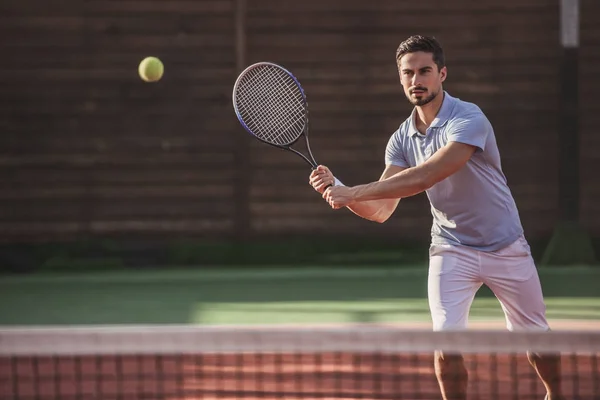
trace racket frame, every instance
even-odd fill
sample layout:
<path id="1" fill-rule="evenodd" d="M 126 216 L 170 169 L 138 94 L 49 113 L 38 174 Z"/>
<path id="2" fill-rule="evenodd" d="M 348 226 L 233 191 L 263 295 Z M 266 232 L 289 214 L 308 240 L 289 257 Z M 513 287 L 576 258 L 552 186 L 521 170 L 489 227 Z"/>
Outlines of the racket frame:
<path id="1" fill-rule="evenodd" d="M 318 165 L 313 155 L 310 147 L 308 135 L 309 127 L 309 117 L 308 104 L 305 92 L 298 79 L 288 70 L 280 65 L 270 62 L 263 61 L 252 64 L 245 68 L 238 76 L 233 87 L 232 97 L 235 114 L 243 128 L 255 138 L 262 142 L 277 148 L 290 151 L 296 154 L 306 161 L 314 171 Z M 305 124 L 303 130 L 297 138 L 288 144 L 282 145 L 273 143 L 256 136 L 244 122 L 242 117 L 237 107 L 236 94 L 239 83 L 248 72 L 254 69 L 264 65 L 268 65 L 280 69 L 290 76 L 297 86 L 302 96 L 304 111 Z M 298 142 L 301 136 L 304 136 L 306 147 L 309 157 L 297 150 L 291 147 L 293 145 Z"/>

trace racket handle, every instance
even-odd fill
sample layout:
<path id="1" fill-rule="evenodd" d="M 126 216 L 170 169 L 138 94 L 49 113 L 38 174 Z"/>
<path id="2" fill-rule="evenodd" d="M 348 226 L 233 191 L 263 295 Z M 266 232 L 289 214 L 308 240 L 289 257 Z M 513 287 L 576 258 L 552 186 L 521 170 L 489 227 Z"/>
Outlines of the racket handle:
<path id="1" fill-rule="evenodd" d="M 345 186 L 338 178 L 334 176 L 334 184 L 330 184 L 325 187 L 325 190 L 329 188 L 329 187 L 336 186 Z M 311 168 L 313 171 L 317 169 L 317 166 L 313 165 L 311 165 Z"/>
<path id="2" fill-rule="evenodd" d="M 334 184 L 330 184 L 325 187 L 325 190 L 330 187 L 335 186 L 345 186 L 339 179 L 334 176 Z"/>

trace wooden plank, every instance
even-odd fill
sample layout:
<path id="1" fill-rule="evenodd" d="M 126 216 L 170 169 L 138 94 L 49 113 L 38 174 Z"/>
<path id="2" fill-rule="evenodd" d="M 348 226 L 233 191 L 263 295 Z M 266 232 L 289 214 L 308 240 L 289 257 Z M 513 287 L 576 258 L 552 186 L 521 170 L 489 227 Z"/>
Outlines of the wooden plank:
<path id="1" fill-rule="evenodd" d="M 85 223 L 68 221 L 44 222 L 4 222 L 0 221 L 0 242 L 6 243 L 19 242 L 24 239 L 27 240 L 38 237 L 42 237 L 50 241 L 55 240 L 59 240 L 65 236 L 75 237 L 87 231 Z"/>
<path id="2" fill-rule="evenodd" d="M 200 14 L 144 14 L 142 19 L 140 15 L 112 14 L 96 15 L 98 14 L 71 16 L 66 15 L 48 16 L 20 16 L 14 17 L 0 16 L 0 32 L 15 35 L 26 33 L 53 33 L 65 31 L 73 33 L 84 33 L 90 35 L 108 35 L 138 33 L 169 34 L 181 34 L 205 32 L 213 33 L 218 32 L 230 33 L 233 29 L 233 19 L 229 13 L 214 14 L 202 13 Z"/>
<path id="3" fill-rule="evenodd" d="M 75 146 L 81 145 L 85 148 L 97 148 L 96 141 L 111 140 L 120 136 L 122 140 L 135 140 L 140 139 L 168 141 L 172 144 L 186 140 L 189 145 L 214 146 L 230 145 L 233 135 L 248 135 L 234 118 L 232 110 L 210 110 L 213 114 L 208 118 L 198 113 L 194 107 L 181 113 L 173 114 L 173 119 L 168 119 L 161 115 L 153 115 L 132 112 L 125 118 L 121 118 L 116 124 L 115 117 L 122 117 L 124 114 L 112 114 L 83 116 L 76 114 L 69 115 L 70 110 L 61 110 L 62 119 L 55 114 L 38 114 L 21 111 L 5 115 L 5 119 L 0 120 L 4 133 L 0 138 L 0 143 L 17 146 L 26 147 L 30 144 L 35 148 L 40 142 L 45 144 L 52 140 L 72 140 Z M 36 135 L 36 143 L 28 142 L 24 139 Z M 28 116 L 35 115 L 33 119 L 24 119 Z"/>
<path id="4" fill-rule="evenodd" d="M 73 0 L 55 0 L 50 3 L 41 3 L 30 0 L 3 2 L 3 6 L 0 10 L 10 11 L 10 15 L 42 16 L 49 15 L 68 15 L 73 14 L 78 10 L 84 9 L 91 15 L 101 13 L 119 13 L 128 14 L 141 12 L 145 14 L 159 13 L 165 15 L 172 13 L 177 15 L 193 13 L 214 14 L 230 13 L 232 9 L 231 2 L 219 0 L 171 0 L 167 1 L 161 0 L 88 0 L 84 2 Z"/>
<path id="5" fill-rule="evenodd" d="M 592 205 L 597 208 L 600 206 L 599 202 L 592 200 L 595 198 L 597 199 L 600 194 L 600 186 L 591 184 L 589 185 L 582 185 L 581 189 L 581 193 L 586 196 L 585 197 L 591 206 Z M 582 177 L 586 179 L 591 183 L 593 180 L 595 173 L 589 172 Z"/>
<path id="6" fill-rule="evenodd" d="M 233 203 L 224 201 L 216 203 L 210 200 L 197 199 L 193 201 L 178 198 L 170 199 L 116 199 L 104 200 L 75 198 L 73 199 L 50 199 L 43 202 L 36 199 L 32 200 L 22 200 L 17 204 L 4 201 L 0 201 L 0 221 L 6 222 L 67 221 L 76 221 L 82 219 L 101 220 L 112 220 L 116 218 L 134 219 L 139 218 L 196 218 L 218 219 L 231 217 L 233 210 Z"/>
<path id="7" fill-rule="evenodd" d="M 197 33 L 224 33 L 228 35 L 234 30 L 234 20 L 229 12 L 216 14 L 205 12 L 201 13 L 155 14 L 144 14 L 143 19 L 133 14 L 119 14 L 111 13 L 98 16 L 93 15 L 86 18 L 86 26 L 88 33 L 99 34 L 105 33 L 112 34 L 148 33 L 159 34 L 166 34 L 185 35 Z"/>
<path id="8" fill-rule="evenodd" d="M 121 185 L 110 186 L 106 185 L 98 185 L 91 182 L 87 182 L 77 186 L 55 187 L 57 186 L 15 187 L 9 191 L 0 191 L 0 200 L 11 200 L 34 199 L 40 200 L 49 199 L 89 199 L 94 198 L 99 200 L 106 199 L 139 199 L 164 198 L 211 199 L 219 201 L 231 195 L 233 191 L 232 184 L 225 182 L 206 184 L 185 185 L 181 184 L 175 185 L 164 184 L 160 185 L 156 184 L 151 186 Z"/>
<path id="9" fill-rule="evenodd" d="M 82 100 L 89 102 L 93 101 L 99 104 L 115 104 L 115 107 L 127 104 L 147 113 L 150 106 L 163 106 L 178 107 L 179 113 L 184 113 L 192 109 L 197 111 L 209 106 L 214 110 L 216 106 L 231 105 L 231 89 L 228 81 L 221 81 L 221 85 L 210 84 L 205 88 L 198 82 L 186 87 L 174 85 L 157 90 L 140 87 L 136 84 L 106 88 L 96 85 L 83 90 L 76 90 L 61 92 L 60 89 L 45 91 L 39 95 L 35 95 L 36 88 L 31 86 L 13 85 L 10 107 L 21 108 L 29 107 L 34 110 L 46 104 L 50 107 L 76 107 Z M 234 110 L 229 106 L 226 111 L 232 114 Z M 36 89 L 44 90 L 43 86 Z M 132 113 L 134 119 L 137 115 Z M 207 116 L 213 116 L 206 112 Z"/>
<path id="10" fill-rule="evenodd" d="M 216 167 L 219 163 L 226 166 L 231 165 L 232 156 L 229 152 L 221 153 L 208 152 L 200 157 L 198 155 L 185 152 L 171 153 L 158 153 L 150 152 L 142 154 L 137 153 L 134 159 L 129 151 L 122 153 L 96 154 L 35 154 L 13 155 L 0 155 L 0 166 L 7 168 L 8 167 L 51 166 L 58 167 L 65 166 L 72 167 L 95 166 L 114 166 L 124 167 L 133 166 L 137 167 L 144 166 L 176 166 L 194 168 L 200 168 L 211 165 Z"/>
<path id="11" fill-rule="evenodd" d="M 172 137 L 165 133 L 158 135 L 149 135 L 145 136 L 141 133 L 128 136 L 119 131 L 109 136 L 97 134 L 92 136 L 74 133 L 70 134 L 54 135 L 50 137 L 41 137 L 30 145 L 17 140 L 13 143 L 1 139 L 2 146 L 0 153 L 9 155 L 16 153 L 37 155 L 50 153 L 57 154 L 111 152 L 125 153 L 130 151 L 130 157 L 138 152 L 149 153 L 155 152 L 159 154 L 171 152 L 178 153 L 185 152 L 194 153 L 196 157 L 204 157 L 215 151 L 222 154 L 230 152 L 233 139 L 231 135 L 211 140 L 211 135 L 190 135 L 189 137 L 177 136 Z"/>
<path id="12" fill-rule="evenodd" d="M 463 7 L 458 9 L 439 11 L 428 10 L 427 18 L 421 18 L 421 10 L 411 9 L 401 11 L 383 12 L 378 8 L 372 8 L 360 11 L 343 9 L 295 12 L 291 13 L 284 8 L 279 7 L 268 10 L 254 10 L 251 6 L 249 17 L 249 25 L 252 30 L 281 30 L 312 31 L 317 30 L 323 32 L 341 30 L 347 30 L 349 26 L 368 32 L 395 31 L 399 30 L 428 31 L 442 29 L 446 30 L 460 28 L 460 29 L 487 28 L 490 32 L 490 22 L 502 18 L 502 24 L 497 24 L 497 31 L 508 31 L 512 28 L 527 28 L 540 27 L 544 29 L 549 26 L 558 26 L 558 17 L 555 9 L 533 9 L 528 12 L 519 12 L 504 14 L 483 13 L 477 10 L 467 10 Z M 444 24 L 439 24 L 442 19 Z"/>
<path id="13" fill-rule="evenodd" d="M 211 111 L 220 110 L 222 114 L 227 113 L 232 114 L 230 95 L 223 90 L 221 92 L 207 93 L 202 97 L 196 94 L 188 95 L 184 93 L 185 99 L 171 99 L 165 96 L 153 97 L 149 94 L 143 97 L 117 98 L 115 102 L 105 98 L 91 99 L 87 96 L 83 96 L 71 98 L 58 97 L 42 98 L 36 98 L 32 96 L 24 96 L 20 98 L 15 98 L 8 104 L 0 105 L 0 110 L 23 110 L 51 114 L 64 110 L 109 112 L 123 114 L 124 110 L 121 108 L 125 103 L 134 106 L 143 114 L 157 115 L 162 113 L 173 114 L 183 113 L 190 111 L 202 112 L 209 116 Z M 81 105 L 82 98 L 87 101 Z"/>
<path id="14" fill-rule="evenodd" d="M 8 0 L 0 2 L 0 15 L 11 17 L 18 16 L 40 16 L 44 17 L 49 16 L 77 16 L 81 15 L 85 2 L 74 0 L 55 0 L 48 2 L 39 2 L 35 0 Z"/>
<path id="15" fill-rule="evenodd" d="M 311 31 L 307 32 L 284 31 L 275 36 L 270 33 L 251 32 L 248 37 L 250 45 L 265 48 L 278 48 L 282 47 L 292 49 L 308 47 L 316 50 L 320 48 L 331 49 L 346 47 L 361 48 L 368 46 L 370 51 L 384 49 L 383 43 L 394 43 L 399 44 L 398 32 L 393 32 L 368 35 L 364 33 L 348 32 L 331 32 L 315 33 Z M 555 40 L 548 37 L 552 33 L 558 34 L 558 28 L 553 29 L 539 30 L 522 29 L 500 38 L 490 38 L 486 41 L 487 47 L 500 56 L 512 54 L 526 54 L 530 47 L 526 44 L 535 44 L 548 51 L 552 45 L 556 45 Z M 460 37 L 448 36 L 443 43 L 445 47 L 455 49 L 466 49 L 470 46 L 481 44 L 481 38 L 477 36 L 480 32 L 474 31 L 472 35 Z M 519 41 L 520 34 L 528 33 L 528 37 Z M 390 49 L 389 53 L 393 56 L 396 48 Z M 510 46 L 518 43 L 521 46 Z M 470 50 L 476 50 L 471 47 Z"/>
<path id="16" fill-rule="evenodd" d="M 1 43 L 0 48 L 6 51 L 11 51 L 15 48 L 22 48 L 30 51 L 35 49 L 35 47 L 43 47 L 50 51 L 55 48 L 62 49 L 82 48 L 85 44 L 85 37 L 71 32 L 56 32 L 51 35 L 42 35 L 37 32 L 25 31 L 19 33 L 19 40 L 9 40 L 5 39 L 0 42 Z"/>
<path id="17" fill-rule="evenodd" d="M 41 237 L 54 241 L 64 236 L 72 238 L 82 234 L 137 234 L 142 236 L 157 234 L 198 234 L 207 233 L 213 236 L 228 232 L 233 227 L 231 219 L 196 219 L 187 218 L 183 219 L 163 219 L 104 221 L 62 222 L 0 222 L 0 240 L 4 242 L 10 242 L 16 239 Z"/>
<path id="18" fill-rule="evenodd" d="M 60 114 L 67 115 L 89 115 L 104 116 L 108 117 L 113 116 L 123 116 L 124 112 L 123 105 L 117 102 L 101 101 L 74 102 L 66 105 L 54 102 L 45 102 L 41 105 L 32 104 L 25 101 L 16 101 L 13 103 L 7 103 L 0 105 L 0 113 L 16 116 L 27 115 L 48 115 L 48 116 Z M 136 104 L 141 115 L 162 116 L 176 115 L 181 112 L 182 104 L 165 101 L 153 101 L 149 99 L 143 104 Z M 204 101 L 197 99 L 192 99 L 184 106 L 191 112 L 201 109 L 203 113 L 209 114 L 215 111 L 231 107 L 226 98 L 219 97 L 220 102 L 210 101 Z"/>
<path id="19" fill-rule="evenodd" d="M 190 82 L 186 85 L 169 83 L 161 86 L 150 87 L 140 83 L 136 80 L 131 82 L 127 85 L 106 85 L 101 82 L 94 82 L 84 89 L 74 86 L 63 86 L 60 81 L 46 81 L 34 86 L 20 83 L 6 83 L 0 86 L 5 93 L 10 94 L 12 99 L 18 100 L 24 98 L 30 101 L 43 101 L 49 98 L 54 100 L 58 98 L 67 100 L 77 100 L 83 97 L 87 99 L 111 99 L 120 98 L 131 101 L 151 101 L 156 102 L 160 100 L 180 103 L 191 100 L 203 100 L 207 98 L 226 97 L 230 101 L 232 85 L 229 78 L 218 76 L 208 77 Z M 144 102 L 139 102 L 139 106 L 146 106 Z"/>
<path id="20" fill-rule="evenodd" d="M 231 13 L 233 9 L 231 1 L 213 0 L 204 0 L 200 1 L 192 0 L 171 0 L 167 1 L 161 0 L 88 0 L 86 3 L 86 11 L 92 13 L 136 13 L 141 11 L 145 14 L 155 13 L 166 14 L 173 13 L 178 15 L 194 13 L 211 14 Z"/>
<path id="21" fill-rule="evenodd" d="M 287 153 L 272 151 L 271 152 L 258 155 L 253 158 L 251 164 L 253 168 L 278 168 L 296 165 L 300 167 L 308 167 L 308 164 L 297 156 Z M 348 152 L 341 150 L 328 150 L 326 156 L 328 164 L 341 161 L 348 159 Z M 373 155 L 363 152 L 352 152 L 352 162 L 357 163 L 367 162 L 373 159 Z M 315 158 L 323 160 L 324 156 L 318 157 L 315 153 Z"/>
<path id="22" fill-rule="evenodd" d="M 499 0 L 488 0 L 466 4 L 462 1 L 447 2 L 442 0 L 437 0 L 424 3 L 414 2 L 409 3 L 392 0 L 379 0 L 375 2 L 366 2 L 358 0 L 351 1 L 345 0 L 332 0 L 313 2 L 299 2 L 292 0 L 259 0 L 251 3 L 250 9 L 254 12 L 273 12 L 273 10 L 283 10 L 287 12 L 318 11 L 328 11 L 343 10 L 347 12 L 378 10 L 383 13 L 395 12 L 406 13 L 413 11 L 425 11 L 429 12 L 433 9 L 438 12 L 453 11 L 473 12 L 476 10 L 488 15 L 496 11 L 508 10 L 515 13 L 528 10 L 557 9 L 557 5 L 549 0 L 527 0 L 516 3 L 509 3 Z"/>
<path id="23" fill-rule="evenodd" d="M 0 32 L 5 33 L 14 33 L 20 31 L 27 31 L 31 32 L 38 31 L 44 31 L 49 33 L 53 33 L 63 31 L 77 31 L 85 28 L 89 20 L 82 15 L 55 15 L 33 16 L 26 16 L 22 14 L 16 16 L 0 15 Z"/>
<path id="24" fill-rule="evenodd" d="M 183 36 L 177 36 L 152 33 L 135 33 L 95 36 L 92 41 L 95 46 L 123 49 L 134 49 L 143 46 L 147 52 L 168 47 L 183 49 L 187 51 L 213 50 L 219 48 L 230 48 L 233 33 L 226 35 L 219 33 L 205 32 L 203 33 L 190 33 Z M 24 31 L 19 33 L 19 41 L 4 41 L 2 47 L 6 49 L 17 48 L 26 48 L 34 46 L 43 46 L 51 48 L 58 47 L 80 47 L 85 48 L 89 39 L 84 35 L 74 35 L 70 33 L 46 35 L 40 35 L 35 32 Z"/>
<path id="25" fill-rule="evenodd" d="M 3 169 L 0 173 L 0 189 L 9 190 L 17 185 L 32 186 L 38 187 L 43 186 L 71 186 L 104 185 L 108 186 L 129 185 L 147 186 L 152 185 L 164 186 L 171 185 L 176 186 L 181 184 L 192 185 L 213 184 L 233 181 L 234 167 L 208 170 L 193 168 L 164 168 L 157 166 L 153 168 L 132 167 L 125 169 L 84 169 L 80 170 L 69 168 L 35 168 Z"/>

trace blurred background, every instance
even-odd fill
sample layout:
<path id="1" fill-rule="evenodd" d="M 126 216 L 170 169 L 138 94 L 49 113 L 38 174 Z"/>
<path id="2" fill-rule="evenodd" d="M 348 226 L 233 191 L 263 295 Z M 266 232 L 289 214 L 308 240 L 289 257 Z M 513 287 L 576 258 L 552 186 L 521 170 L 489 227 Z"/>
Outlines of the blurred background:
<path id="1" fill-rule="evenodd" d="M 250 63 L 269 60 L 289 68 L 305 87 L 310 111 L 310 144 L 317 161 L 328 166 L 347 186 L 377 180 L 383 169 L 386 141 L 411 111 L 398 80 L 395 51 L 400 42 L 412 34 L 434 35 L 444 47 L 449 74 L 444 87 L 450 94 L 480 106 L 494 126 L 506 175 L 543 278 L 550 296 L 571 299 L 550 311 L 560 320 L 584 312 L 583 318 L 600 320 L 600 306 L 573 297 L 600 297 L 596 254 L 600 254 L 600 155 L 600 102 L 596 101 L 600 55 L 599 1 L 580 0 L 576 46 L 563 47 L 560 0 L 400 1 L 323 0 L 315 1 L 265 0 L 3 0 L 0 4 L 0 88 L 0 230 L 2 323 L 205 322 L 250 321 L 249 313 L 277 304 L 251 321 L 366 321 L 426 318 L 426 264 L 432 218 L 425 194 L 404 199 L 385 225 L 366 221 L 345 210 L 332 210 L 308 184 L 309 168 L 300 158 L 259 143 L 243 130 L 233 112 L 231 93 L 237 74 Z M 138 78 L 138 63 L 147 56 L 160 57 L 166 70 L 160 82 L 147 83 Z M 585 256 L 564 256 L 554 267 L 546 255 L 554 237 L 568 249 L 582 248 Z M 497 302 L 475 304 L 482 318 L 501 316 Z"/>

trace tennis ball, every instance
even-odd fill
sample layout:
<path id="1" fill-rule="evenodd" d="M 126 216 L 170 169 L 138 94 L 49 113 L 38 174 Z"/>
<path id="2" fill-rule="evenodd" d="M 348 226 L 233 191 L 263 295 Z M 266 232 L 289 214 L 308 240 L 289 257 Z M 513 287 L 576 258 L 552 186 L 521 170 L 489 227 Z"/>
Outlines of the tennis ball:
<path id="1" fill-rule="evenodd" d="M 164 67 L 162 61 L 156 57 L 147 57 L 143 59 L 139 65 L 138 71 L 141 79 L 147 82 L 155 82 L 161 79 L 164 71 Z"/>

